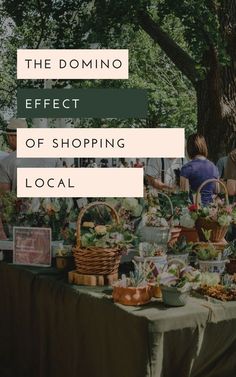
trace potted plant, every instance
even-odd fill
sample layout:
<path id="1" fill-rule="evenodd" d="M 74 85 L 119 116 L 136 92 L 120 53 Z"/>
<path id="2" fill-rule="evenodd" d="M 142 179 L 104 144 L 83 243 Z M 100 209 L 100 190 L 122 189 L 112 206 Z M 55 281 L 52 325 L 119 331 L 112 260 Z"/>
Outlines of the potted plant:
<path id="1" fill-rule="evenodd" d="M 226 249 L 227 254 L 228 252 L 229 259 L 229 263 L 227 263 L 227 272 L 231 274 L 232 274 L 236 273 L 236 239 L 229 243 L 228 247 Z"/>
<path id="2" fill-rule="evenodd" d="M 183 235 L 176 243 L 171 246 L 169 246 L 167 256 L 168 254 L 168 260 L 170 260 L 174 258 L 177 258 L 183 260 L 187 265 L 188 263 L 189 253 L 192 252 L 193 248 L 193 244 L 186 241 L 186 239 Z"/>
<path id="3" fill-rule="evenodd" d="M 138 230 L 139 236 L 140 234 L 141 241 L 146 242 L 155 243 L 167 247 L 167 243 L 169 239 L 170 233 L 171 224 L 168 223 L 168 220 L 172 221 L 173 211 L 173 207 L 168 195 L 165 194 L 161 192 L 157 196 L 161 195 L 168 199 L 169 205 L 171 209 L 171 214 L 166 212 L 166 210 L 161 208 L 158 196 L 157 198 L 149 194 L 147 197 L 147 202 L 146 209 L 142 216 L 142 219 L 139 225 Z"/>
<path id="4" fill-rule="evenodd" d="M 228 261 L 228 253 L 226 248 L 224 251 L 217 250 L 215 246 L 211 243 L 209 242 L 207 243 L 199 244 L 195 246 L 195 248 L 199 265 L 200 270 L 203 272 L 214 272 L 222 274 L 224 272 L 226 264 Z"/>
<path id="5" fill-rule="evenodd" d="M 195 222 L 192 218 L 188 208 L 191 208 L 190 203 L 189 196 L 187 192 L 180 192 L 176 193 L 171 193 L 170 196 L 172 203 L 174 211 L 173 218 L 173 222 L 174 228 L 171 229 L 171 240 L 169 243 L 170 245 L 177 241 L 181 236 L 185 236 L 186 240 L 189 242 L 198 242 L 198 237 L 197 232 L 195 228 Z"/>
<path id="6" fill-rule="evenodd" d="M 219 180 L 213 179 L 209 179 L 202 183 L 198 189 L 196 194 L 195 209 L 193 209 L 191 213 L 193 218 L 195 221 L 195 225 L 198 232 L 199 237 L 200 241 L 206 241 L 203 230 L 211 230 L 211 235 L 210 242 L 219 242 L 224 239 L 227 232 L 229 226 L 232 222 L 232 208 L 229 204 L 227 189 L 223 182 Z M 223 188 L 225 192 L 225 201 L 221 199 L 217 198 L 211 203 L 207 206 L 199 206 L 199 201 L 200 193 L 204 186 L 210 183 L 215 183 L 220 184 Z"/>
<path id="7" fill-rule="evenodd" d="M 154 243 L 144 242 L 140 242 L 139 245 L 139 255 L 134 256 L 134 260 L 139 263 L 149 263 L 155 265 L 157 269 L 157 272 L 159 272 L 167 262 L 167 256 L 165 252 L 164 248 Z"/>
<path id="8" fill-rule="evenodd" d="M 182 236 L 184 236 L 188 242 L 198 242 L 199 240 L 198 233 L 195 227 L 195 221 L 192 217 L 191 214 L 192 210 L 195 210 L 195 205 L 190 205 L 187 209 L 186 207 L 182 208 L 181 214 L 179 219 L 179 223 L 181 228 L 180 238 Z"/>
<path id="9" fill-rule="evenodd" d="M 201 273 L 197 270 L 190 266 L 186 266 L 181 260 L 180 262 L 171 264 L 169 267 L 158 276 L 158 280 L 161 287 L 163 301 L 166 305 L 173 306 L 184 306 L 186 303 L 190 293 L 191 289 L 199 286 L 201 279 Z"/>
<path id="10" fill-rule="evenodd" d="M 121 279 L 113 284 L 113 291 L 112 295 L 114 302 L 130 306 L 137 306 L 147 304 L 151 299 L 153 295 L 153 287 L 150 283 L 149 285 L 147 277 L 150 273 L 150 267 L 144 264 L 139 266 L 135 264 L 135 270 L 130 272 L 129 277 L 122 275 Z"/>
<path id="11" fill-rule="evenodd" d="M 63 242 L 56 247 L 55 252 L 56 264 L 56 268 L 61 270 L 68 269 L 73 269 L 73 265 L 72 246 L 70 245 L 63 245 Z"/>

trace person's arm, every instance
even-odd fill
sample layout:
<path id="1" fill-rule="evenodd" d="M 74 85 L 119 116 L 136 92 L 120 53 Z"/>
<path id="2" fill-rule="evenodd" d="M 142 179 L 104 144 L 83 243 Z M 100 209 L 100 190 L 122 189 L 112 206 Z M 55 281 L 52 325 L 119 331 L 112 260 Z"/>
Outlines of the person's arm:
<path id="1" fill-rule="evenodd" d="M 188 192 L 189 190 L 189 181 L 186 177 L 180 176 L 180 191 L 184 191 Z"/>
<path id="2" fill-rule="evenodd" d="M 150 185 L 155 188 L 160 190 L 167 189 L 172 189 L 172 187 L 162 182 L 161 180 L 148 175 L 146 175 L 147 180 L 149 185 Z"/>

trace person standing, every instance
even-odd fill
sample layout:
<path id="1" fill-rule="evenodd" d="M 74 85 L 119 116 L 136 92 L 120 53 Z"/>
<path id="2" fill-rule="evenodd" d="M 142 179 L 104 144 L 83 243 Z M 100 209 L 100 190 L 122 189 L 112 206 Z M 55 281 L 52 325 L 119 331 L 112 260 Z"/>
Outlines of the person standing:
<path id="1" fill-rule="evenodd" d="M 190 191 L 190 196 L 193 201 L 193 195 L 198 189 L 203 182 L 209 179 L 219 179 L 219 172 L 216 166 L 212 162 L 208 160 L 208 150 L 205 139 L 202 135 L 196 133 L 191 135 L 190 135 L 187 141 L 187 151 L 188 155 L 191 160 L 186 164 L 182 168 L 180 174 L 180 189 L 183 191 Z M 216 191 L 216 186 L 214 182 L 212 183 L 208 183 L 201 191 L 201 201 L 203 205 L 207 205 L 212 201 L 213 195 Z"/>

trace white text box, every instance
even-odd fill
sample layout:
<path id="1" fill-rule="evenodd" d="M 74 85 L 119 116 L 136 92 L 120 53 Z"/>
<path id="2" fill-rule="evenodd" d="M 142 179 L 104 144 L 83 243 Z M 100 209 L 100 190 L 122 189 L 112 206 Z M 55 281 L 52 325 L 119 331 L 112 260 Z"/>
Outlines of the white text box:
<path id="1" fill-rule="evenodd" d="M 143 169 L 127 168 L 46 168 L 17 168 L 17 196 L 20 197 L 104 197 L 143 197 Z"/>
<path id="2" fill-rule="evenodd" d="M 17 79 L 128 79 L 128 50 L 124 49 L 17 49 Z"/>
<path id="3" fill-rule="evenodd" d="M 132 128 L 72 128 L 59 128 L 55 129 L 45 128 L 33 128 L 29 129 L 18 129 L 17 134 L 17 157 L 31 158 L 42 157 L 48 158 L 51 157 L 64 157 L 69 158 L 82 157 L 121 158 L 154 158 L 158 157 L 181 158 L 185 156 L 185 143 L 184 128 L 178 128 L 167 129 L 161 128 L 142 128 L 138 129 Z"/>

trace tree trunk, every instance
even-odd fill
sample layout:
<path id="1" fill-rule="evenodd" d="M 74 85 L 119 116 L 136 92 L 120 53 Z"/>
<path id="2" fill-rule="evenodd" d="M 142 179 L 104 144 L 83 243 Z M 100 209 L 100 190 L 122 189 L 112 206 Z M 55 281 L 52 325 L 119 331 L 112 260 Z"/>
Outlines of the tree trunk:
<path id="1" fill-rule="evenodd" d="M 221 65 L 219 57 L 219 52 L 210 44 L 209 49 L 203 57 L 203 65 L 208 68 L 206 76 L 204 80 L 198 82 L 195 86 L 197 95 L 198 117 L 198 131 L 202 133 L 206 138 L 209 149 L 209 157 L 215 161 L 220 157 L 225 155 L 236 146 L 236 4 L 235 0 L 225 0 L 221 2 L 221 6 L 218 10 L 218 17 L 220 24 L 221 37 L 225 45 L 225 52 L 229 62 L 225 65 Z"/>
<path id="2" fill-rule="evenodd" d="M 218 83 L 220 83 L 220 88 L 214 88 L 212 81 L 213 79 L 210 73 L 204 80 L 198 82 L 196 86 L 198 119 L 198 131 L 205 136 L 208 146 L 210 159 L 216 162 L 218 158 L 226 155 L 232 148 L 233 143 L 236 141 L 236 96 L 235 73 L 233 67 L 222 68 L 219 73 Z"/>

